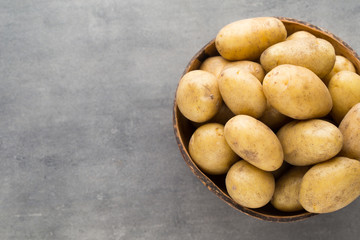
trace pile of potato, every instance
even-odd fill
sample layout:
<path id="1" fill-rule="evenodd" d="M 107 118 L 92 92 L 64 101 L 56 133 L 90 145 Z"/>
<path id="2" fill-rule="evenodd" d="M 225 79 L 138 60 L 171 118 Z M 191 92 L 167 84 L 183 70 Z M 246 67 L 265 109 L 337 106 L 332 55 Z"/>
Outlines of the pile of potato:
<path id="1" fill-rule="evenodd" d="M 329 42 L 304 31 L 296 32 L 289 36 L 283 23 L 275 18 L 265 17 L 241 20 L 231 23 L 220 30 L 215 41 L 216 48 L 220 55 L 207 58 L 201 65 L 199 70 L 193 70 L 184 75 L 179 83 L 176 95 L 176 102 L 181 113 L 197 127 L 189 142 L 189 152 L 193 160 L 203 172 L 212 175 L 226 174 L 225 182 L 229 196 L 240 205 L 251 208 L 260 208 L 270 202 L 279 211 L 291 212 L 304 210 L 315 213 L 325 213 L 339 210 L 354 201 L 360 194 L 360 77 L 356 72 L 354 65 L 345 57 L 336 55 L 334 48 Z"/>

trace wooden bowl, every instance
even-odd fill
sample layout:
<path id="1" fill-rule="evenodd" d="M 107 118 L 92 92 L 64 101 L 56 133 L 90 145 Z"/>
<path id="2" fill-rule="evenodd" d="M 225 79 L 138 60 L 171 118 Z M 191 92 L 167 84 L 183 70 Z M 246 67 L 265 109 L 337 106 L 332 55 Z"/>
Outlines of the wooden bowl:
<path id="1" fill-rule="evenodd" d="M 215 176 L 206 174 L 199 169 L 190 156 L 188 150 L 188 146 L 190 138 L 195 129 L 193 125 L 182 115 L 178 108 L 175 97 L 173 109 L 173 128 L 180 151 L 186 163 L 191 170 L 208 189 L 232 207 L 246 214 L 262 220 L 280 222 L 290 222 L 305 219 L 317 215 L 316 214 L 303 211 L 287 213 L 276 210 L 270 203 L 263 207 L 258 209 L 252 209 L 239 205 L 231 199 L 226 190 L 225 183 L 225 175 Z M 356 52 L 353 51 L 350 46 L 331 33 L 318 27 L 305 22 L 289 18 L 278 17 L 284 24 L 289 35 L 297 31 L 303 30 L 307 31 L 320 38 L 322 38 L 330 42 L 334 47 L 337 55 L 342 55 L 351 61 L 356 68 L 358 75 L 360 70 L 360 60 Z M 191 60 L 185 69 L 183 75 L 192 70 L 198 69 L 203 61 L 209 57 L 219 55 L 215 46 L 215 39 L 213 39 L 200 50 Z"/>

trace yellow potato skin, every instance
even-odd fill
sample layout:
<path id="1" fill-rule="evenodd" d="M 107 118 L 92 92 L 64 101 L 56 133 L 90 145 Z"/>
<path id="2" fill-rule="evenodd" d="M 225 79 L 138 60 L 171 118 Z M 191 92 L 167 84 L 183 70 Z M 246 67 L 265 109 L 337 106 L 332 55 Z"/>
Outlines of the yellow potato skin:
<path id="1" fill-rule="evenodd" d="M 218 78 L 225 65 L 226 65 L 230 62 L 219 56 L 213 56 L 215 57 L 210 57 L 205 60 L 201 65 L 199 69 L 202 70 L 209 72 L 215 75 L 216 78 Z"/>
<path id="2" fill-rule="evenodd" d="M 328 88 L 332 98 L 333 103 L 333 107 L 331 111 L 331 115 L 336 122 L 340 123 L 343 118 L 350 109 L 356 104 L 360 102 L 360 76 L 354 72 L 348 71 L 341 71 L 334 75 L 331 79 L 329 83 Z"/>
<path id="3" fill-rule="evenodd" d="M 239 156 L 253 165 L 265 171 L 273 171 L 278 169 L 283 164 L 283 152 L 281 144 L 275 134 L 264 124 L 255 118 L 245 115 L 237 115 L 229 120 L 226 124 L 224 130 L 225 139 L 233 151 L 239 155 Z"/>
<path id="4" fill-rule="evenodd" d="M 344 57 L 339 55 L 336 55 L 336 58 L 334 66 L 330 73 L 326 75 L 323 79 L 324 83 L 327 85 L 328 85 L 332 77 L 336 74 L 341 71 L 350 71 L 355 73 L 356 71 L 355 67 L 354 66 L 351 61 Z"/>
<path id="5" fill-rule="evenodd" d="M 266 106 L 266 99 L 262 89 L 262 85 L 256 77 L 248 72 L 242 70 L 242 68 L 236 67 L 232 67 L 224 70 L 221 74 L 218 80 L 220 93 L 221 93 L 223 100 L 232 112 L 237 115 L 240 114 L 244 114 L 258 118 L 262 115 L 265 110 Z"/>
<path id="6" fill-rule="evenodd" d="M 348 205 L 356 199 L 360 194 L 360 162 L 356 160 L 344 157 L 336 157 L 332 159 L 322 163 L 317 164 L 308 170 L 304 176 L 300 187 L 299 198 L 300 203 L 306 211 L 314 213 L 327 213 L 336 211 Z"/>
<path id="7" fill-rule="evenodd" d="M 208 174 L 217 175 L 221 174 L 225 174 L 229 169 L 232 164 L 238 160 L 238 156 L 232 150 L 227 143 L 224 136 L 224 126 L 220 124 L 216 123 L 209 123 L 200 127 L 195 131 L 190 139 L 189 146 L 189 153 L 193 160 L 201 170 Z"/>
<path id="8" fill-rule="evenodd" d="M 215 44 L 218 51 L 222 57 L 228 60 L 257 60 L 261 54 L 265 49 L 274 44 L 286 40 L 287 33 L 284 24 L 278 19 L 270 17 L 261 17 L 259 18 L 254 18 L 241 20 L 233 22 L 223 27 L 216 36 Z"/>
<path id="9" fill-rule="evenodd" d="M 226 176 L 225 182 L 228 193 L 233 200 L 239 204 L 246 207 L 251 208 L 259 208 L 266 205 L 271 199 L 273 195 L 275 187 L 275 182 L 274 178 L 272 174 L 261 170 L 243 160 L 241 160 L 233 165 L 230 169 Z"/>
<path id="10" fill-rule="evenodd" d="M 272 198 L 271 203 L 275 208 L 281 211 L 288 212 L 292 212 L 299 211 L 303 209 L 299 201 L 299 193 L 302 179 L 306 172 L 308 171 L 309 167 L 294 167 L 285 173 L 276 181 L 274 194 Z"/>
<path id="11" fill-rule="evenodd" d="M 318 76 L 306 68 L 299 66 L 285 64 L 276 67 L 265 76 L 263 83 L 263 90 L 265 95 L 271 106 L 281 113 L 292 118 L 301 120 L 313 118 L 320 118 L 326 116 L 330 111 L 332 107 L 332 101 L 331 96 L 326 86 Z"/>
<path id="12" fill-rule="evenodd" d="M 202 70 L 195 70 L 187 73 L 183 76 L 179 83 L 176 94 L 176 100 L 179 109 L 182 114 L 188 119 L 194 122 L 204 122 L 214 117 L 221 107 L 222 101 L 216 77 L 212 74 Z"/>
<path id="13" fill-rule="evenodd" d="M 296 166 L 306 166 L 315 164 L 329 159 L 337 155 L 343 147 L 343 138 L 339 129 L 334 125 L 326 121 L 318 119 L 311 119 L 313 120 L 299 121 L 293 121 L 287 124 L 280 129 L 277 134 L 278 138 L 282 145 L 284 154 L 284 160 L 289 163 Z"/>
<path id="14" fill-rule="evenodd" d="M 288 36 L 286 40 L 300 39 L 309 38 L 316 39 L 316 37 L 310 33 L 306 31 L 298 31 L 294 33 L 289 36 Z"/>
<path id="15" fill-rule="evenodd" d="M 290 64 L 300 66 L 307 68 L 312 71 L 321 78 L 325 77 L 332 69 L 334 65 L 335 61 L 335 52 L 334 48 L 330 43 L 325 40 L 318 38 L 303 38 L 301 39 L 297 39 L 289 40 L 275 44 L 264 51 L 261 56 L 260 61 L 264 69 L 268 72 L 277 66 L 284 64 Z"/>
<path id="16" fill-rule="evenodd" d="M 255 62 L 243 60 L 244 61 L 239 61 L 229 62 L 224 66 L 223 70 L 224 70 L 231 67 L 237 67 L 252 74 L 262 83 L 262 82 L 264 78 L 265 74 L 264 70 L 260 64 Z"/>
<path id="17" fill-rule="evenodd" d="M 342 157 L 343 156 L 360 160 L 360 149 L 359 145 L 360 141 L 360 103 L 354 105 L 345 116 L 341 122 L 339 126 L 339 128 L 343 136 L 343 147 L 341 153 Z"/>

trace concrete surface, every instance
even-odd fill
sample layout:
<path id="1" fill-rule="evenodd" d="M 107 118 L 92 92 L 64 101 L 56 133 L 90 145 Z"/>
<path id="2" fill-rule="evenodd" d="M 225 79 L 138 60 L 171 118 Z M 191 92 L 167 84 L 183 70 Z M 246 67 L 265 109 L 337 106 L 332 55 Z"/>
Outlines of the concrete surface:
<path id="1" fill-rule="evenodd" d="M 356 239 L 360 232 L 360 199 L 341 211 L 312 218 L 306 221 L 288 224 L 279 224 L 260 221 L 236 211 L 224 203 L 202 185 L 185 164 L 177 147 L 172 128 L 172 108 L 174 93 L 180 76 L 193 54 L 215 36 L 220 27 L 234 20 L 260 16 L 285 16 L 304 20 L 332 31 L 360 52 L 360 4 L 356 1 L 296 1 L 285 3 L 279 0 L 255 1 L 234 0 L 230 1 L 199 1 L 61 0 L 0 0 L 0 239 L 18 240 L 33 239 L 121 240 L 127 239 Z"/>

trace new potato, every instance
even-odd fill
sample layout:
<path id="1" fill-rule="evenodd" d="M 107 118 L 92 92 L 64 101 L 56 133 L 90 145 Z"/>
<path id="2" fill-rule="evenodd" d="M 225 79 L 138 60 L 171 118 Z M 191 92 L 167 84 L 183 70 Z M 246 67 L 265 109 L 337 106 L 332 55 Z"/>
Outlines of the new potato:
<path id="1" fill-rule="evenodd" d="M 324 83 L 327 85 L 333 76 L 337 73 L 341 71 L 347 71 L 356 72 L 356 70 L 354 66 L 351 61 L 344 57 L 339 55 L 336 55 L 336 58 L 334 66 L 330 73 L 326 75 L 323 79 Z"/>
<path id="2" fill-rule="evenodd" d="M 228 24 L 221 29 L 217 35 L 215 41 L 216 47 L 221 56 L 228 60 L 256 60 L 266 48 L 274 44 L 286 40 L 287 33 L 284 24 L 278 19 L 270 17 L 261 17 L 259 18 L 254 18 L 241 20 Z"/>
<path id="3" fill-rule="evenodd" d="M 350 109 L 356 104 L 360 102 L 360 76 L 354 72 L 348 71 L 340 71 L 332 77 L 329 83 L 328 88 L 332 98 L 333 103 L 333 107 L 331 111 L 331 115 L 336 122 L 340 123 L 343 118 Z"/>
<path id="4" fill-rule="evenodd" d="M 277 134 L 278 138 L 282 145 L 284 153 L 284 160 L 289 163 L 296 166 L 306 166 L 318 163 L 330 159 L 341 151 L 343 144 L 343 138 L 339 129 L 334 125 L 326 121 L 317 119 L 311 119 L 313 120 L 299 121 L 293 121 L 287 124 L 280 129 Z"/>
<path id="5" fill-rule="evenodd" d="M 179 83 L 178 88 L 176 94 L 176 99 L 180 112 L 188 119 L 194 122 L 204 122 L 214 117 L 221 107 L 222 101 L 216 77 L 212 74 L 202 70 L 195 70 L 187 73 L 183 76 Z"/>
<path id="6" fill-rule="evenodd" d="M 308 69 L 300 66 L 286 64 L 280 65 L 271 70 L 265 77 L 263 83 L 263 90 L 265 95 L 271 106 L 281 113 L 292 118 L 301 120 L 303 119 L 318 118 L 326 116 L 330 111 L 332 107 L 332 101 L 331 96 L 326 86 L 318 76 Z"/>
<path id="7" fill-rule="evenodd" d="M 260 169 L 267 171 L 273 171 L 279 168 L 283 162 L 283 152 L 281 144 L 275 134 L 264 124 L 255 118 L 245 115 L 237 115 L 228 121 L 225 126 L 224 132 L 225 138 L 230 147 L 242 158 Z"/>
<path id="8" fill-rule="evenodd" d="M 266 99 L 262 89 L 262 86 L 260 82 L 255 76 L 244 70 L 240 67 L 231 67 L 223 70 L 218 80 L 219 85 L 219 89 L 221 93 L 223 100 L 232 112 L 237 115 L 240 114 L 244 114 L 258 118 L 262 115 L 265 110 L 266 106 Z"/>
<path id="9" fill-rule="evenodd" d="M 267 204 L 271 199 L 273 195 L 275 187 L 275 183 L 274 178 L 272 174 L 261 170 L 243 160 L 241 160 L 233 165 L 227 173 L 225 181 L 227 190 L 230 196 L 234 201 L 243 206 L 251 208 L 259 208 Z"/>
<path id="10" fill-rule="evenodd" d="M 238 156 L 233 152 L 227 143 L 224 136 L 224 126 L 220 124 L 216 123 L 209 123 L 200 127 L 195 131 L 190 139 L 189 146 L 189 151 L 190 155 L 196 164 L 206 173 L 215 175 L 224 174 L 228 171 L 231 165 L 238 160 Z"/>
<path id="11" fill-rule="evenodd" d="M 344 157 L 337 157 L 327 161 L 316 165 L 309 169 L 304 176 L 300 187 L 299 200 L 304 209 L 310 212 L 317 213 L 326 213 L 338 210 L 346 206 L 356 199 L 360 194 L 360 162 L 356 160 Z"/>
<path id="12" fill-rule="evenodd" d="M 275 184 L 275 189 L 273 197 L 271 201 L 272 205 L 277 209 L 281 211 L 287 212 L 291 212 L 298 211 L 303 209 L 299 201 L 299 194 L 302 178 L 309 168 L 310 167 L 293 167 L 287 172 L 278 179 Z"/>
<path id="13" fill-rule="evenodd" d="M 350 109 L 341 122 L 339 126 L 339 128 L 343 136 L 343 147 L 341 153 L 344 156 L 355 159 L 360 160 L 360 149 L 359 145 L 360 141 L 360 103 L 358 103 Z"/>
<path id="14" fill-rule="evenodd" d="M 278 43 L 266 49 L 261 55 L 260 62 L 264 69 L 268 72 L 277 66 L 284 64 L 290 64 L 304 67 L 312 71 L 321 78 L 325 77 L 332 69 L 334 65 L 335 61 L 335 51 L 333 46 L 327 41 L 323 39 L 317 38 L 302 38 L 300 39 L 293 39 Z"/>

